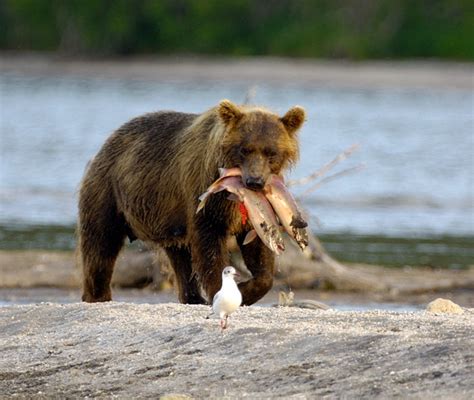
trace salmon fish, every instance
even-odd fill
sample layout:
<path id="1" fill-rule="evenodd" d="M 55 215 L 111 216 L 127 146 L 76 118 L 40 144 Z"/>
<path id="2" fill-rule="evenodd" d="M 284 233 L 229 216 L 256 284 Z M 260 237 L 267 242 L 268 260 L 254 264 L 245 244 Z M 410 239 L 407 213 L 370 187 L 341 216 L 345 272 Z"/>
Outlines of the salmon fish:
<path id="1" fill-rule="evenodd" d="M 219 192 L 226 189 L 220 184 L 227 178 L 232 177 L 241 176 L 241 172 L 240 168 L 234 167 L 236 168 L 231 168 L 227 169 L 223 168 L 219 168 L 220 177 L 210 185 L 206 191 L 199 198 L 200 202 L 197 209 L 196 213 L 198 213 L 204 206 L 206 202 L 208 197 L 212 194 Z"/>
<path id="2" fill-rule="evenodd" d="M 274 252 L 279 255 L 284 251 L 284 242 L 280 232 L 278 223 L 272 207 L 263 193 L 250 190 L 245 188 L 239 175 L 225 175 L 225 170 L 222 176 L 212 184 L 204 194 L 200 196 L 200 203 L 196 212 L 201 211 L 210 195 L 225 190 L 231 193 L 231 200 L 236 200 L 244 204 L 248 214 L 248 217 L 254 229 L 248 233 L 244 240 L 244 244 L 248 244 L 258 235 L 264 244 Z M 232 169 L 226 171 L 234 170 Z"/>
<path id="3" fill-rule="evenodd" d="M 282 177 L 275 175 L 271 175 L 267 181 L 264 191 L 266 197 L 275 211 L 281 223 L 287 232 L 296 242 L 301 249 L 304 250 L 308 244 L 308 235 L 305 228 L 308 226 L 307 222 L 304 220 L 293 197 L 285 185 Z"/>

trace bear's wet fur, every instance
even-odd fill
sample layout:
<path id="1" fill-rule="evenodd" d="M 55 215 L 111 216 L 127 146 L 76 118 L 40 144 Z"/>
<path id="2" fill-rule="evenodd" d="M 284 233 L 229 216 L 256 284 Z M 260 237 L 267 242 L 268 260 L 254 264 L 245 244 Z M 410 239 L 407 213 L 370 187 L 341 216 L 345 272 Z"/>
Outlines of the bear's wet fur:
<path id="1" fill-rule="evenodd" d="M 174 270 L 180 302 L 198 304 L 210 302 L 221 285 L 221 272 L 230 261 L 226 245 L 229 235 L 235 235 L 247 267 L 253 276 L 249 281 L 238 284 L 243 296 L 243 304 L 250 305 L 262 298 L 272 287 L 274 268 L 274 255 L 258 238 L 246 246 L 241 245 L 251 227 L 247 224 L 243 226 L 237 203 L 228 200 L 225 191 L 211 196 L 203 210 L 196 214 L 198 198 L 218 176 L 218 168 L 241 167 L 244 184 L 258 191 L 271 173 L 281 173 L 298 160 L 298 143 L 297 132 L 304 121 L 305 111 L 297 105 L 281 117 L 261 107 L 239 106 L 225 99 L 215 107 L 202 114 L 194 114 L 166 111 L 145 114 L 126 123 L 111 135 L 87 168 L 80 190 L 79 201 L 78 245 L 83 269 L 83 300 L 89 302 L 109 301 L 112 297 L 110 285 L 114 264 L 127 236 L 164 248 Z"/>

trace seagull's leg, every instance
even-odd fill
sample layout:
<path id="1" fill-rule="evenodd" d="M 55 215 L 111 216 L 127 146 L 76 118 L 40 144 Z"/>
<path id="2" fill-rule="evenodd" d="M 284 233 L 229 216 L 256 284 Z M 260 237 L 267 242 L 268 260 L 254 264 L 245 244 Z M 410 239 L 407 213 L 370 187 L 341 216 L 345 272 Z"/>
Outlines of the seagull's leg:
<path id="1" fill-rule="evenodd" d="M 228 315 L 226 315 L 225 318 L 225 325 L 224 323 L 226 329 L 228 325 Z"/>
<path id="2" fill-rule="evenodd" d="M 221 313 L 220 325 L 221 327 L 222 332 L 223 331 L 227 328 L 228 316 L 226 313 L 223 317 Z"/>
<path id="3" fill-rule="evenodd" d="M 225 330 L 227 326 L 227 322 L 226 319 L 222 318 L 221 317 L 220 322 L 221 330 L 223 331 Z"/>

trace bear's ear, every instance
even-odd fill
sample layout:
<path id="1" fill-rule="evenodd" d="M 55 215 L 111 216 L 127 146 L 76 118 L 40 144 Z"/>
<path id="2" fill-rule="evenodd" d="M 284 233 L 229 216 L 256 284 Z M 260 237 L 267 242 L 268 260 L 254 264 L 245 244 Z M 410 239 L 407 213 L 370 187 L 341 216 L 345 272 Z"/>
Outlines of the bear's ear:
<path id="1" fill-rule="evenodd" d="M 301 106 L 296 106 L 287 111 L 287 113 L 280 119 L 289 133 L 293 133 L 297 131 L 303 123 L 305 119 L 305 111 Z"/>
<path id="2" fill-rule="evenodd" d="M 226 125 L 232 122 L 239 120 L 243 114 L 239 107 L 233 103 L 229 100 L 225 99 L 220 102 L 218 107 L 218 111 L 219 115 L 222 120 Z"/>

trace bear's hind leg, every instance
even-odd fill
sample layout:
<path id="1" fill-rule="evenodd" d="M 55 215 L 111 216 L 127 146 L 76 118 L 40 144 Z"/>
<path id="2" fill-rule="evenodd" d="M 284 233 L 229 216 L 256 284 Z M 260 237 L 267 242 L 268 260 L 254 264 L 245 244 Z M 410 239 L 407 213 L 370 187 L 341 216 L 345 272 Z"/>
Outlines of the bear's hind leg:
<path id="1" fill-rule="evenodd" d="M 109 213 L 108 218 L 106 213 L 99 216 L 87 213 L 80 215 L 79 234 L 80 249 L 82 258 L 83 276 L 83 293 L 82 300 L 86 302 L 98 302 L 109 301 L 112 299 L 110 286 L 114 265 L 117 257 L 123 245 L 125 236 L 125 225 L 123 219 L 113 213 Z"/>
<path id="2" fill-rule="evenodd" d="M 205 304 L 204 300 L 201 296 L 199 290 L 199 286 L 195 275 L 193 275 L 192 270 L 191 254 L 188 248 L 184 247 L 167 247 L 165 250 L 171 263 L 175 273 L 178 292 L 178 297 L 180 302 L 186 304 Z"/>

